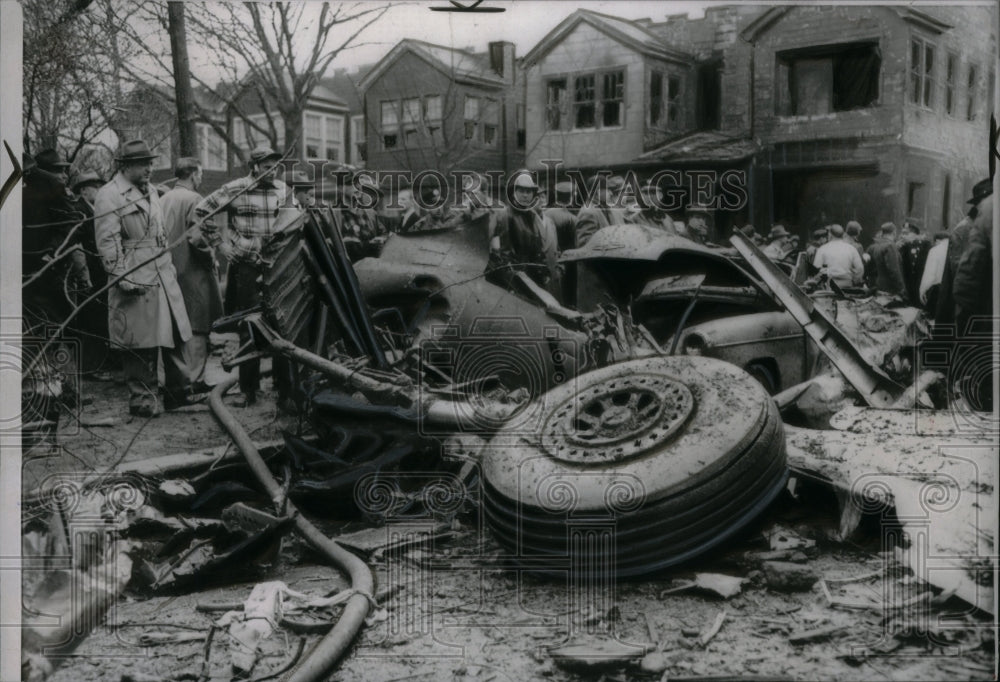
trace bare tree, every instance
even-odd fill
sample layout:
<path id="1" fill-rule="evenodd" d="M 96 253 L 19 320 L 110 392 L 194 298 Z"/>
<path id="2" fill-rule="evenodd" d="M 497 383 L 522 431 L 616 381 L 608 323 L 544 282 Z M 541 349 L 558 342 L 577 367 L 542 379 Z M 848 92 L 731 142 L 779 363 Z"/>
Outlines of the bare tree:
<path id="1" fill-rule="evenodd" d="M 202 75 L 192 63 L 192 79 L 213 101 L 230 110 L 234 119 L 242 120 L 247 129 L 276 143 L 281 130 L 287 148 L 297 147 L 301 139 L 303 112 L 317 84 L 341 52 L 360 45 L 358 36 L 391 9 L 390 4 L 376 6 L 368 3 L 187 3 L 186 25 L 190 40 L 210 55 L 213 76 Z M 169 52 L 162 38 L 168 27 L 167 2 L 142 3 L 138 11 L 143 21 L 119 24 L 123 34 L 144 58 L 123 63 L 122 70 L 133 82 L 153 86 L 172 105 L 174 100 Z M 217 110 L 195 99 L 192 106 L 197 119 L 207 124 L 238 153 L 242 162 L 245 140 L 233 140 L 232 131 Z M 123 0 L 98 0 L 111 8 L 135 7 Z M 249 118 L 257 110 L 265 112 L 264 120 Z"/>

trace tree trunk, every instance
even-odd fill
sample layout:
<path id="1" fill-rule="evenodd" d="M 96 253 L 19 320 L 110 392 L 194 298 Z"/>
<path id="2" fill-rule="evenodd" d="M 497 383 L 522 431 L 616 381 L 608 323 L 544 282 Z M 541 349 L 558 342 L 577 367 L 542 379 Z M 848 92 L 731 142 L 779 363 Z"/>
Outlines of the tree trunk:
<path id="1" fill-rule="evenodd" d="M 175 88 L 175 98 L 177 110 L 179 137 L 179 151 L 181 156 L 198 156 L 198 148 L 195 123 L 193 115 L 193 94 L 187 49 L 184 9 L 184 2 L 173 0 L 168 3 L 168 29 L 170 37 Z"/>

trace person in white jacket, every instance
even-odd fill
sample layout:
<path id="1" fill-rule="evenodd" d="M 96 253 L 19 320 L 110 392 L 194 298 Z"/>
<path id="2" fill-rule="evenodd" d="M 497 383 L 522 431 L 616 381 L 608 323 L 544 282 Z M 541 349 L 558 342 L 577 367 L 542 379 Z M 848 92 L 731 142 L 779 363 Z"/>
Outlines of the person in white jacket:
<path id="1" fill-rule="evenodd" d="M 936 309 L 937 292 L 943 277 L 949 240 L 947 232 L 938 232 L 934 237 L 934 243 L 928 253 L 919 287 L 919 298 L 921 303 L 929 313 L 933 314 Z"/>

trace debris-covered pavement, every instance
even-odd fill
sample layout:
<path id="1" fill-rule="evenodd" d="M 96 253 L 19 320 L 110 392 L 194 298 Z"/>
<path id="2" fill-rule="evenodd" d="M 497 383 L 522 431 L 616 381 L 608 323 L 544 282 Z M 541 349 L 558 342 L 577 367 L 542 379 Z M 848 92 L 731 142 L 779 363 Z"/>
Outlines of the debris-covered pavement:
<path id="1" fill-rule="evenodd" d="M 388 244 L 385 270 L 350 266 L 335 236 L 323 239 L 321 222 L 301 220 L 273 244 L 274 268 L 262 284 L 288 293 L 282 277 L 301 277 L 294 260 L 315 268 L 300 296 L 270 299 L 244 317 L 259 345 L 235 350 L 235 336 L 216 336 L 212 401 L 151 420 L 133 419 L 105 433 L 93 425 L 37 444 L 26 462 L 24 555 L 41 563 L 25 573 L 25 679 L 76 680 L 357 679 L 817 679 L 990 679 L 994 662 L 993 575 L 994 450 L 988 438 L 964 432 L 943 411 L 911 409 L 934 394 L 934 377 L 910 389 L 896 381 L 913 370 L 903 350 L 920 328 L 876 303 L 811 310 L 803 325 L 838 330 L 810 379 L 770 397 L 764 384 L 720 358 L 664 354 L 665 343 L 627 312 L 608 303 L 585 315 L 554 307 L 536 294 L 484 297 L 491 284 L 464 276 L 461 240 L 411 239 L 404 249 Z M 280 413 L 270 400 L 235 408 L 230 369 L 236 353 L 278 353 L 300 362 L 299 415 Z M 526 376 L 502 358 L 497 312 L 521 311 L 523 357 L 561 375 Z M 83 407 L 78 423 L 100 424 L 123 407 L 106 386 L 87 385 L 99 397 Z M 405 302 L 390 315 L 374 303 L 395 295 Z M 455 360 L 462 352 L 480 354 L 471 367 Z M 433 332 L 434 322 L 452 324 L 452 335 Z M 909 409 L 865 406 L 909 401 Z M 760 291 L 788 286 L 777 276 Z M 459 251 L 451 265 L 445 243 Z"/>

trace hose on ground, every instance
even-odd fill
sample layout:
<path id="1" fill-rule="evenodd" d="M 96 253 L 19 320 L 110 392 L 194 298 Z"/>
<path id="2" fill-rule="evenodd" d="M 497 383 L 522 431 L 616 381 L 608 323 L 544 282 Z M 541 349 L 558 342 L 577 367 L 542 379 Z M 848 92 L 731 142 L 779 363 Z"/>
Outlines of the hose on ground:
<path id="1" fill-rule="evenodd" d="M 287 513 L 294 515 L 295 528 L 304 539 L 350 578 L 352 588 L 355 592 L 346 603 L 341 618 L 304 661 L 288 674 L 286 682 L 311 682 L 322 679 L 343 655 L 359 632 L 369 611 L 374 582 L 371 571 L 361 559 L 343 548 L 320 531 L 288 502 Z M 279 500 L 283 494 L 281 487 L 274 479 L 249 435 L 223 403 L 222 396 L 237 383 L 238 378 L 233 377 L 216 386 L 209 396 L 210 409 L 244 456 L 252 472 L 272 499 Z"/>

